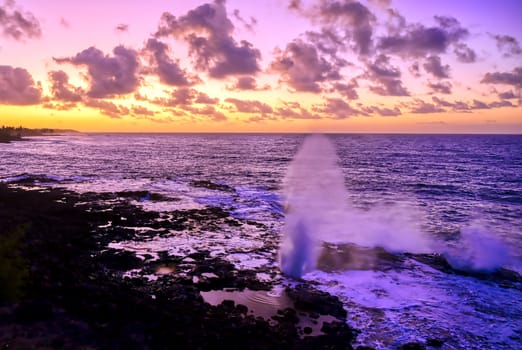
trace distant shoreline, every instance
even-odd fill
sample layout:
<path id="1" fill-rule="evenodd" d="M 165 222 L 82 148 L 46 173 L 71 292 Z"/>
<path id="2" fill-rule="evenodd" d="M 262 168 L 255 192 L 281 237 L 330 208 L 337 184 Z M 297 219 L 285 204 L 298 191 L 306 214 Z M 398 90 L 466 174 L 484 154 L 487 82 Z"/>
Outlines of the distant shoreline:
<path id="1" fill-rule="evenodd" d="M 46 136 L 51 135 L 56 136 L 64 134 L 75 133 L 79 132 L 75 130 L 65 129 L 52 129 L 50 128 L 32 129 L 20 127 L 16 127 L 2 126 L 0 129 L 0 143 L 9 143 L 13 141 L 20 141 L 27 140 L 23 137 L 38 136 Z"/>

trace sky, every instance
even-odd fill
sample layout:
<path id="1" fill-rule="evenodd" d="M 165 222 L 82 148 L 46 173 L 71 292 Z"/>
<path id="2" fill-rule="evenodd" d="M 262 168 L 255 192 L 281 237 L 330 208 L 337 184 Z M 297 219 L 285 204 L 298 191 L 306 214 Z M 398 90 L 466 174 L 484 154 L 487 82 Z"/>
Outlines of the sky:
<path id="1" fill-rule="evenodd" d="M 522 0 L 423 0 L 226 0 L 203 1 L 159 0 L 137 1 L 92 0 L 87 2 L 60 0 L 0 0 L 0 125 L 68 129 L 89 132 L 296 132 L 385 133 L 522 133 Z"/>

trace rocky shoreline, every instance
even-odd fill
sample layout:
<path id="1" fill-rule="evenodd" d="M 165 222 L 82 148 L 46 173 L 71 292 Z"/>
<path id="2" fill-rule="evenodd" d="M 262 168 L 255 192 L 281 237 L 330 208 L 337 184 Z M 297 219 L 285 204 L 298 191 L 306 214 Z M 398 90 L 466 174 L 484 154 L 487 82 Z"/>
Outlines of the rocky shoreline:
<path id="1" fill-rule="evenodd" d="M 220 348 L 245 349 L 350 349 L 357 332 L 346 325 L 346 313 L 338 299 L 304 284 L 287 292 L 295 305 L 279 311 L 268 319 L 251 314 L 246 306 L 227 299 L 215 306 L 205 302 L 199 291 L 230 289 L 271 290 L 271 283 L 257 280 L 254 273 L 235 269 L 233 263 L 210 257 L 208 251 L 195 252 L 184 257 L 172 256 L 165 252 L 159 253 L 159 258 L 150 261 L 141 259 L 131 252 L 106 248 L 109 241 L 128 239 L 144 239 L 132 230 L 99 229 L 107 223 L 127 218 L 127 224 L 137 226 L 157 218 L 157 213 L 144 211 L 126 201 L 109 207 L 101 199 L 101 194 L 90 193 L 80 194 L 54 188 L 41 188 L 31 185 L 17 187 L 0 184 L 0 251 L 2 255 L 0 317 L 0 346 L 11 349 L 39 348 L 84 349 L 209 349 Z M 176 219 L 156 222 L 159 229 L 187 228 L 196 221 L 210 224 L 217 220 L 235 220 L 219 208 L 178 212 Z M 123 272 L 133 268 L 153 270 L 160 266 L 186 270 L 183 274 L 163 274 L 153 281 L 140 277 L 122 277 Z M 330 322 L 319 325 L 320 335 L 306 336 L 311 330 L 298 327 L 299 316 L 305 314 L 320 323 L 319 315 L 330 315 Z M 113 194 L 119 197 L 141 197 L 143 193 L 128 193 Z M 212 278 L 200 278 L 211 274 Z"/>

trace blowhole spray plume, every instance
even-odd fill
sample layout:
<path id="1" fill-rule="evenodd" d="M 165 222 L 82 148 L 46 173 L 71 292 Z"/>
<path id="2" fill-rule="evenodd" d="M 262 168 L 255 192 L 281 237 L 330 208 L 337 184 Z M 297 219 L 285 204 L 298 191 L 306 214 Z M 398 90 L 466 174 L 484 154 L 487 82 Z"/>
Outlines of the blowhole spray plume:
<path id="1" fill-rule="evenodd" d="M 279 259 L 282 272 L 287 275 L 298 278 L 315 268 L 324 242 L 339 244 L 349 243 L 365 247 L 381 247 L 392 252 L 405 251 L 417 253 L 430 251 L 431 242 L 423 235 L 419 227 L 421 221 L 414 209 L 399 205 L 377 206 L 369 210 L 356 209 L 351 205 L 334 145 L 325 135 L 313 135 L 306 138 L 290 165 L 283 186 L 284 193 L 285 221 Z"/>

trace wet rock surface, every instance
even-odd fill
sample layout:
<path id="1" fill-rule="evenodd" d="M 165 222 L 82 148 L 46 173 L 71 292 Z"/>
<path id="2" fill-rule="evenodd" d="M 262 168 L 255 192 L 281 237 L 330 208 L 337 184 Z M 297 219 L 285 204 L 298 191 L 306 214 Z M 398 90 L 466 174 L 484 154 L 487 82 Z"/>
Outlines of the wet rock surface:
<path id="1" fill-rule="evenodd" d="M 129 203 L 151 193 L 81 194 L 50 188 L 17 188 L 0 183 L 0 236 L 3 242 L 11 242 L 3 266 L 14 266 L 11 270 L 0 270 L 0 280 L 6 290 L 8 282 L 18 278 L 20 283 L 10 285 L 11 291 L 2 295 L 0 302 L 0 347 L 5 348 L 68 348 L 161 349 L 165 348 L 198 349 L 349 349 L 356 333 L 346 325 L 346 312 L 336 298 L 305 285 L 287 290 L 298 307 L 314 314 L 332 315 L 340 321 L 324 323 L 321 336 L 300 336 L 296 326 L 296 310 L 284 309 L 277 319 L 268 320 L 248 314 L 246 306 L 227 301 L 213 307 L 202 299 L 200 291 L 228 288 L 259 290 L 271 290 L 271 282 L 259 282 L 254 271 L 236 269 L 234 265 L 203 250 L 180 256 L 161 251 L 155 256 L 145 254 L 139 257 L 128 251 L 109 248 L 109 242 L 129 240 L 146 240 L 152 235 L 175 235 L 177 231 L 203 226 L 210 230 L 219 230 L 222 223 L 239 226 L 250 224 L 233 218 L 224 209 L 211 207 L 203 209 L 170 212 L 168 218 L 157 212 L 149 212 Z M 125 277 L 125 271 L 139 268 L 143 275 Z M 131 227 L 148 227 L 154 230 L 136 230 Z M 146 278 L 147 273 L 153 275 L 154 279 Z"/>

